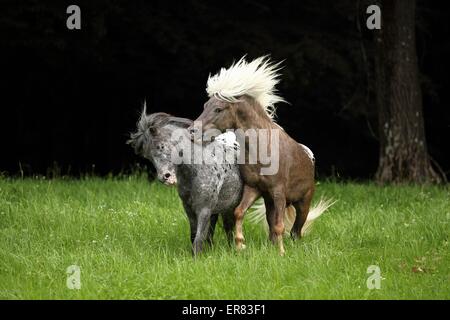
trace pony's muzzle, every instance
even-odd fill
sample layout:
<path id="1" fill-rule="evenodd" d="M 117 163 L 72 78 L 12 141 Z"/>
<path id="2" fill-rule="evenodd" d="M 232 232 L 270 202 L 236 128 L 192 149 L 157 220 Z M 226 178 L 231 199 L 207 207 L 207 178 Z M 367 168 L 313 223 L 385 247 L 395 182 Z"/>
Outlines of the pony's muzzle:
<path id="1" fill-rule="evenodd" d="M 162 182 L 167 185 L 175 185 L 177 182 L 177 180 L 174 174 L 173 176 L 170 172 L 167 172 L 162 175 L 161 183 Z"/>

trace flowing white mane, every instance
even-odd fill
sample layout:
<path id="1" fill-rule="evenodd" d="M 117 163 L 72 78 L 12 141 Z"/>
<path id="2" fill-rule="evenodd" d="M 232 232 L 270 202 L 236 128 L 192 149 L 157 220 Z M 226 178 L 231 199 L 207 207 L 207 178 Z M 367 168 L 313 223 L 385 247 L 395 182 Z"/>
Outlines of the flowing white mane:
<path id="1" fill-rule="evenodd" d="M 248 95 L 255 99 L 264 109 L 270 118 L 273 118 L 275 114 L 275 103 L 280 102 L 286 102 L 283 98 L 277 95 L 275 86 L 279 81 L 279 69 L 280 63 L 273 63 L 268 56 L 262 56 L 250 62 L 245 61 L 245 55 L 237 62 L 232 64 L 228 69 L 222 68 L 218 73 L 213 76 L 209 76 L 206 90 L 209 97 L 215 96 L 217 98 L 229 102 L 237 102 L 237 96 Z"/>

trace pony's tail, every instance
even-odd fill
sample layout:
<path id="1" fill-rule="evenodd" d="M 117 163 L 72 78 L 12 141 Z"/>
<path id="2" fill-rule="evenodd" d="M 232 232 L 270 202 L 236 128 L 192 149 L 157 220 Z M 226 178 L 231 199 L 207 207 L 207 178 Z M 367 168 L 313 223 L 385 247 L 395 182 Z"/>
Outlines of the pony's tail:
<path id="1" fill-rule="evenodd" d="M 303 226 L 301 230 L 301 236 L 305 236 L 310 232 L 313 222 L 319 217 L 330 207 L 337 201 L 330 199 L 320 198 L 319 202 L 312 206 L 308 214 L 307 219 Z M 268 225 L 266 219 L 266 212 L 264 203 L 261 197 L 254 204 L 249 210 L 248 214 L 246 216 L 249 221 L 254 224 L 260 224 L 264 225 L 266 232 L 268 232 Z M 285 229 L 285 233 L 289 234 L 295 221 L 296 211 L 293 206 L 288 206 L 285 211 L 284 219 Z"/>
<path id="2" fill-rule="evenodd" d="M 328 199 L 321 197 L 318 203 L 311 207 L 306 220 L 301 230 L 301 236 L 305 236 L 306 235 L 310 232 L 313 222 L 318 218 L 329 208 L 334 204 L 336 203 L 336 200 L 329 198 Z"/>

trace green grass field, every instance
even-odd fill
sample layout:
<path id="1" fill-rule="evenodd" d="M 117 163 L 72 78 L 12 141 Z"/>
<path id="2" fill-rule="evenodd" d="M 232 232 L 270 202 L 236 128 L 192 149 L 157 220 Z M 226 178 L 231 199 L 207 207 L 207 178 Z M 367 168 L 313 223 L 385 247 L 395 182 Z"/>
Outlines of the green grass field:
<path id="1" fill-rule="evenodd" d="M 448 187 L 379 187 L 369 184 L 322 182 L 317 185 L 316 200 L 322 195 L 335 198 L 338 202 L 316 222 L 310 234 L 297 243 L 285 238 L 287 253 L 284 257 L 278 256 L 277 249 L 269 243 L 263 228 L 244 222 L 247 249 L 239 254 L 228 246 L 221 225 L 217 227 L 214 247 L 207 249 L 201 257 L 195 260 L 191 257 L 188 224 L 175 189 L 152 183 L 141 177 L 107 179 L 91 178 L 76 180 L 12 179 L 0 178 L 0 298 L 5 299 L 450 299 L 449 245 L 450 200 Z M 66 284 L 66 269 L 72 265 L 80 266 L 81 290 L 69 290 Z M 369 265 L 377 265 L 381 271 L 381 289 L 368 290 L 366 283 Z"/>

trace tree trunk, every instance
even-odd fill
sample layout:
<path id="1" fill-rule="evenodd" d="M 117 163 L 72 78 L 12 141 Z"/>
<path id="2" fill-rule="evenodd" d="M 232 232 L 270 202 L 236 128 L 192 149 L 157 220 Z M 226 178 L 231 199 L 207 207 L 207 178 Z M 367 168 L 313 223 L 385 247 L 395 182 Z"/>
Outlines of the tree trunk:
<path id="1" fill-rule="evenodd" d="M 441 178 L 434 170 L 431 165 L 426 143 L 422 107 L 422 94 L 418 76 L 419 76 L 415 37 L 415 0 L 381 0 L 381 9 L 382 23 L 381 30 L 376 30 L 375 41 L 375 59 L 376 93 L 378 113 L 380 142 L 380 152 L 379 165 L 376 175 L 377 181 L 381 183 L 397 183 L 412 182 L 417 183 L 440 182 Z"/>

